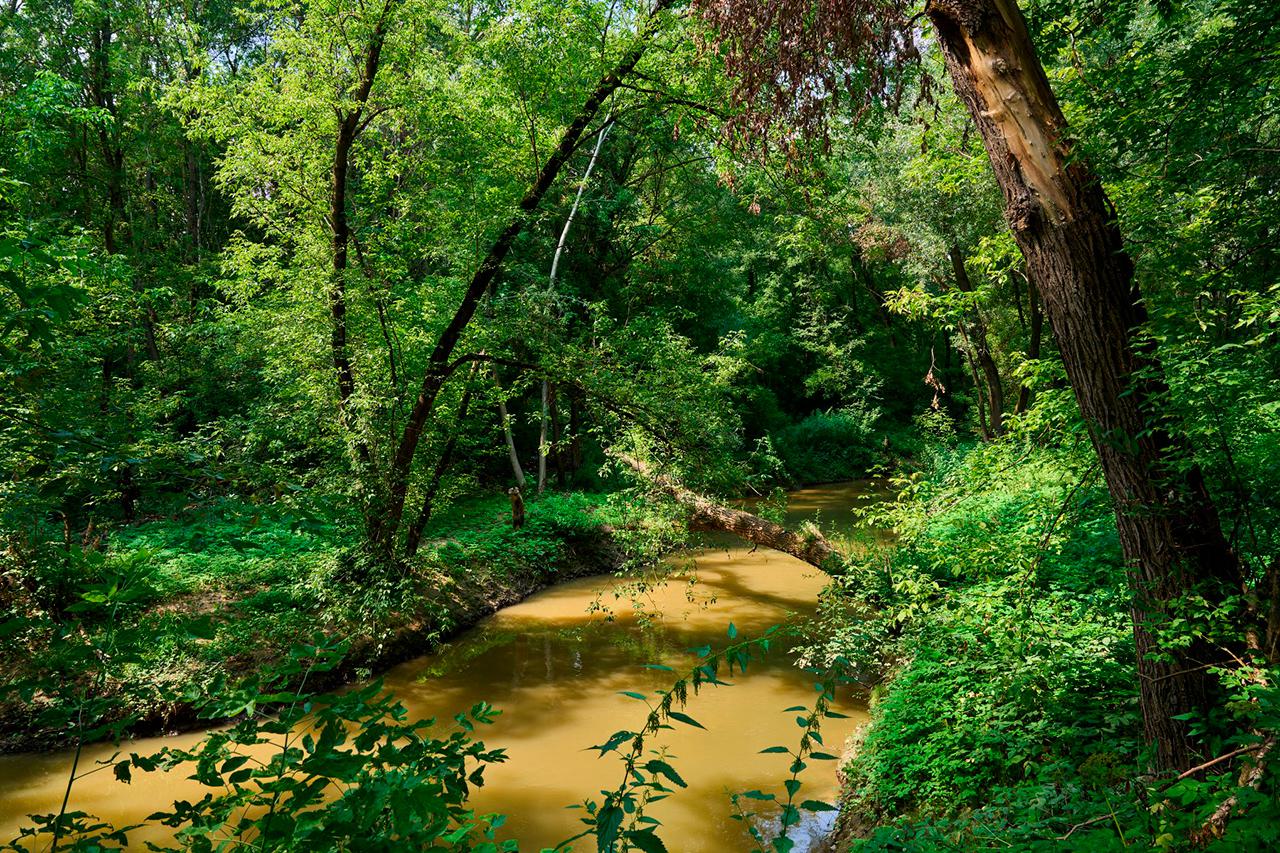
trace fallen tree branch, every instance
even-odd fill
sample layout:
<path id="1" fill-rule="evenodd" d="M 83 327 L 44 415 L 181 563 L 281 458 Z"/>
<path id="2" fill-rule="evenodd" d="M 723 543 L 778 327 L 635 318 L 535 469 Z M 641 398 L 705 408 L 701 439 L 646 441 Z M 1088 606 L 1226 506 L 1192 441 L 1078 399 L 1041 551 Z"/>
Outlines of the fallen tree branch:
<path id="1" fill-rule="evenodd" d="M 815 529 L 798 533 L 759 516 L 720 504 L 687 488 L 669 476 L 654 473 L 645 462 L 626 454 L 616 454 L 615 458 L 632 469 L 660 491 L 668 495 L 689 512 L 688 523 L 690 530 L 726 532 L 759 546 L 767 547 L 790 555 L 834 575 L 842 573 L 844 568 L 844 558 L 820 532 Z"/>
<path id="2" fill-rule="evenodd" d="M 1196 832 L 1192 834 L 1192 841 L 1197 844 L 1205 844 L 1212 840 L 1223 836 L 1227 824 L 1236 809 L 1239 799 L 1239 791 L 1222 802 Z M 1253 762 L 1245 766 L 1240 775 L 1238 782 L 1240 789 L 1251 788 L 1256 789 L 1262 781 L 1266 767 L 1266 757 L 1275 745 L 1276 735 L 1270 735 L 1260 744 Z"/>
<path id="3" fill-rule="evenodd" d="M 1211 767 L 1245 753 L 1260 750 L 1265 746 L 1265 742 L 1239 748 L 1184 771 L 1164 786 L 1171 787 L 1175 783 L 1195 775 Z"/>

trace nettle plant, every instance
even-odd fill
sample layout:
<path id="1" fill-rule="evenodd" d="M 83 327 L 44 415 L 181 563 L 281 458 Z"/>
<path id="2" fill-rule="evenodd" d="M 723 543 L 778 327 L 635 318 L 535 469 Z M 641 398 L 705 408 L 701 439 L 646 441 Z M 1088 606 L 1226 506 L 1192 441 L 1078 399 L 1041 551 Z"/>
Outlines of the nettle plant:
<path id="1" fill-rule="evenodd" d="M 467 806 L 471 790 L 483 785 L 486 767 L 507 760 L 503 749 L 488 749 L 474 737 L 478 726 L 490 724 L 500 712 L 484 702 L 456 715 L 448 732 L 433 719 L 417 720 L 377 681 L 349 691 L 317 695 L 308 692 L 308 683 L 341 665 L 350 643 L 319 634 L 293 648 L 276 667 L 231 686 L 219 678 L 200 699 L 186 695 L 206 721 L 236 720 L 231 726 L 211 732 L 191 749 L 166 748 L 150 755 L 118 753 L 89 767 L 81 766 L 81 747 L 104 736 L 118 740 L 133 718 L 114 711 L 98 698 L 108 664 L 130 656 L 142 644 L 136 630 L 87 631 L 67 628 L 52 642 L 53 651 L 81 662 L 87 681 L 60 688 L 55 677 L 20 686 L 24 694 L 70 692 L 48 706 L 77 745 L 60 810 L 30 817 L 32 823 L 0 850 L 65 849 L 91 851 L 131 849 L 130 835 L 145 825 L 161 825 L 174 831 L 168 843 L 146 842 L 147 850 L 218 851 L 239 848 L 300 851 L 414 849 L 496 853 L 518 849 L 516 840 L 497 840 L 504 816 L 476 813 Z M 729 646 L 715 653 L 709 645 L 691 650 L 699 661 L 668 688 L 651 695 L 626 690 L 625 695 L 649 703 L 649 713 L 638 730 L 619 730 L 593 749 L 618 755 L 623 767 L 621 784 L 584 803 L 583 831 L 556 846 L 559 851 L 584 838 L 594 839 L 598 853 L 667 851 L 658 822 L 644 810 L 688 785 L 662 749 L 652 746 L 661 732 L 678 724 L 704 728 L 684 709 L 703 686 L 731 686 L 720 674 L 744 674 L 752 658 L 768 652 L 783 630 L 776 626 L 756 638 L 739 641 L 736 627 L 729 624 Z M 759 849 L 787 853 L 796 845 L 789 836 L 804 812 L 834 812 L 835 805 L 801 797 L 801 774 L 812 761 L 835 761 L 837 756 L 822 750 L 821 720 L 844 717 L 830 707 L 848 664 L 838 658 L 827 670 L 812 669 L 817 697 L 812 707 L 791 706 L 801 736 L 794 747 L 775 745 L 760 751 L 789 757 L 782 794 L 750 790 L 732 796 L 733 818 L 744 823 Z M 180 772 L 208 789 L 202 798 L 177 802 L 148 816 L 145 823 L 119 827 L 68 807 L 74 785 L 86 775 L 107 770 L 126 785 L 136 772 Z M 144 559 L 83 589 L 72 612 L 84 620 L 120 624 L 122 611 L 149 591 Z M 758 813 L 746 810 L 752 802 L 769 807 Z M 212 636 L 211 622 L 192 626 Z M 652 670 L 675 671 L 655 663 Z"/>
<path id="2" fill-rule="evenodd" d="M 745 674 L 752 657 L 766 654 L 783 629 L 774 625 L 757 638 L 734 642 L 716 653 L 709 644 L 692 650 L 699 662 L 665 689 L 649 694 L 624 690 L 623 695 L 649 704 L 649 713 L 638 730 L 619 729 L 602 743 L 592 747 L 602 755 L 615 753 L 622 765 L 622 778 L 616 789 L 602 790 L 603 800 L 588 799 L 582 804 L 584 831 L 560 843 L 555 850 L 568 850 L 573 841 L 594 837 L 597 853 L 621 853 L 635 849 L 647 853 L 667 853 L 668 848 L 660 836 L 661 821 L 645 813 L 647 807 L 676 793 L 676 789 L 689 787 L 662 748 L 652 745 L 663 730 L 673 729 L 673 723 L 704 729 L 703 725 L 686 712 L 691 692 L 695 697 L 704 686 L 727 687 L 733 683 L 720 678 L 721 672 Z M 820 725 L 825 718 L 846 718 L 830 708 L 837 684 L 843 681 L 848 662 L 838 659 L 827 670 L 806 670 L 816 677 L 814 686 L 818 696 L 812 707 L 792 706 L 785 713 L 801 712 L 794 718 L 801 734 L 795 747 L 777 745 L 759 751 L 790 757 L 782 795 L 753 790 L 732 795 L 733 819 L 743 823 L 757 845 L 752 853 L 788 853 L 797 845 L 790 832 L 801 820 L 802 812 L 836 812 L 836 805 L 812 799 L 799 799 L 803 784 L 799 777 L 812 761 L 836 761 L 839 756 L 824 751 Z M 752 802 L 774 805 L 765 812 L 747 811 L 747 806 Z M 737 640 L 737 628 L 731 622 L 727 631 L 729 640 Z M 673 668 L 651 663 L 648 668 L 673 673 Z"/>
<path id="3" fill-rule="evenodd" d="M 515 849 L 515 841 L 497 842 L 493 836 L 504 820 L 500 815 L 476 815 L 466 806 L 470 790 L 483 784 L 486 766 L 505 760 L 503 750 L 490 750 L 473 738 L 477 726 L 491 723 L 499 712 L 483 702 L 454 717 L 454 728 L 445 732 L 432 720 L 410 720 L 406 709 L 376 681 L 362 688 L 334 694 L 308 695 L 307 680 L 340 665 L 348 644 L 318 636 L 294 647 L 275 670 L 232 687 L 214 684 L 215 699 L 204 702 L 199 714 L 209 720 L 239 718 L 233 726 L 212 732 L 191 750 L 167 748 L 150 755 L 115 756 L 107 762 L 118 780 L 128 784 L 134 772 L 183 772 L 209 789 L 200 800 L 175 802 L 169 810 L 155 812 L 146 820 L 175 830 L 168 845 L 147 844 L 148 849 L 208 851 L 245 847 L 262 850 L 459 850 L 489 853 Z M 142 825 L 117 827 L 67 807 L 72 785 L 86 774 L 105 767 L 78 770 L 78 759 L 68 779 L 67 795 L 58 813 L 32 816 L 32 825 L 2 849 L 128 850 L 130 833 Z M 77 735 L 80 742 L 103 733 L 95 727 Z"/>

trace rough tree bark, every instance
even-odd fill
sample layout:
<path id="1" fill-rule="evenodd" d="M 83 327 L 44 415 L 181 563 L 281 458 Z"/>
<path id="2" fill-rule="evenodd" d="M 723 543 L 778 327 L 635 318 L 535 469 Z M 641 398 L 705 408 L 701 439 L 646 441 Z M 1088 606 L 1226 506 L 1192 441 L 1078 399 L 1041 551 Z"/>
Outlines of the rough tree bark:
<path id="1" fill-rule="evenodd" d="M 1165 389 L 1154 351 L 1135 344 L 1134 330 L 1147 319 L 1134 283 L 1134 268 L 1097 175 L 1069 146 L 1064 118 L 1033 47 L 1023 16 L 1013 0 L 931 0 L 926 7 L 955 88 L 979 130 L 1006 202 L 1006 217 L 1037 286 L 1112 496 L 1121 543 L 1129 564 L 1134 603 L 1132 612 L 1145 734 L 1155 747 L 1160 768 L 1187 769 L 1198 748 L 1185 723 L 1174 716 L 1208 709 L 1216 693 L 1215 679 L 1203 666 L 1218 656 L 1202 643 L 1186 650 L 1158 649 L 1150 626 L 1166 620 L 1168 603 L 1200 586 L 1227 587 L 1240 585 L 1239 563 L 1222 533 L 1216 509 L 1198 469 L 1184 463 L 1188 454 L 1149 411 Z M 1155 652 L 1164 652 L 1171 660 L 1155 659 Z"/>

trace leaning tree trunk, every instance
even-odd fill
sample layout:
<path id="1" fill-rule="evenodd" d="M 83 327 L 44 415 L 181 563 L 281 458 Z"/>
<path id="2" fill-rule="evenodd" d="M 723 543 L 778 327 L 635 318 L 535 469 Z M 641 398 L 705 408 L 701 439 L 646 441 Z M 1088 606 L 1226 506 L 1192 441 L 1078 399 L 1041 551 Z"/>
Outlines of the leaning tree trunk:
<path id="1" fill-rule="evenodd" d="M 512 219 L 499 234 L 476 269 L 452 317 L 440 334 L 428 360 L 418 393 L 404 425 L 388 471 L 387 498 L 369 532 L 370 541 L 376 553 L 388 560 L 393 559 L 415 455 L 425 428 L 434 411 L 436 400 L 446 381 L 457 366 L 453 354 L 477 309 L 480 299 L 496 282 L 499 271 L 516 240 L 525 229 L 591 122 L 605 102 L 635 70 L 660 27 L 663 12 L 672 5 L 673 0 L 656 0 L 634 43 L 613 68 L 602 76 L 577 113 L 564 130 L 556 147 L 521 200 Z"/>
<path id="2" fill-rule="evenodd" d="M 580 206 L 585 190 L 595 166 L 605 139 L 612 126 L 612 110 L 606 116 L 605 120 L 598 134 L 594 148 L 576 192 L 575 197 L 560 233 L 550 269 L 547 292 L 550 301 L 554 299 L 558 270 L 572 225 Z M 547 433 L 549 413 L 549 384 L 545 375 L 541 383 L 541 410 L 540 433 L 538 453 L 538 476 L 537 492 L 540 496 L 545 490 L 547 466 Z"/>
<path id="3" fill-rule="evenodd" d="M 526 479 L 523 469 L 519 460 L 519 456 L 514 439 L 511 423 L 511 418 L 507 408 L 503 391 L 495 370 L 493 377 L 495 386 L 499 392 L 498 401 L 498 407 L 501 425 L 508 452 L 514 478 L 518 488 L 525 489 Z"/>
<path id="4" fill-rule="evenodd" d="M 1167 621 L 1169 603 L 1203 585 L 1219 589 L 1240 583 L 1239 562 L 1223 536 L 1216 510 L 1198 468 L 1185 463 L 1185 451 L 1156 420 L 1149 408 L 1166 390 L 1154 352 L 1135 343 L 1134 332 L 1146 319 L 1134 282 L 1134 268 L 1097 175 L 1071 149 L 1065 134 L 1065 120 L 1034 50 L 1023 17 L 1013 0 L 931 0 L 927 7 L 952 81 L 981 135 L 1006 202 L 1006 217 L 1036 284 L 1112 496 L 1121 543 L 1130 567 L 1141 704 L 1146 735 L 1156 748 L 1158 765 L 1166 769 L 1189 768 L 1196 747 L 1186 722 L 1173 717 L 1206 710 L 1216 695 L 1216 682 L 1203 665 L 1217 658 L 1204 643 L 1185 650 L 1158 648 L 1151 628 Z"/>

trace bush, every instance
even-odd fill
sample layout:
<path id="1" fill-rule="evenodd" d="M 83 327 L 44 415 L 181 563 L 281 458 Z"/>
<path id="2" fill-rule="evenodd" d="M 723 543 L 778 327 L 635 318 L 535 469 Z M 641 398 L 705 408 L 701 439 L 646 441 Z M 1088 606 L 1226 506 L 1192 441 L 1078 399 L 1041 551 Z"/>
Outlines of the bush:
<path id="1" fill-rule="evenodd" d="M 844 409 L 830 412 L 817 412 L 775 434 L 772 440 L 789 476 L 800 483 L 811 484 L 862 478 L 876 461 L 878 451 L 876 428 L 878 414 L 871 412 Z"/>

